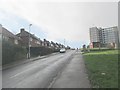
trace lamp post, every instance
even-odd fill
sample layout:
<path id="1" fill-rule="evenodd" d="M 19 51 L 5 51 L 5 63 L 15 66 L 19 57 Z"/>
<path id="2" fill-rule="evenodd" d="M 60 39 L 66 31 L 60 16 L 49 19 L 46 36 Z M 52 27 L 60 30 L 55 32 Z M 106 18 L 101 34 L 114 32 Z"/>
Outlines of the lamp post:
<path id="1" fill-rule="evenodd" d="M 65 38 L 64 40 L 64 47 L 65 45 Z"/>
<path id="2" fill-rule="evenodd" d="M 32 25 L 33 24 L 29 24 L 29 43 L 28 50 L 29 48 L 28 55 L 29 60 L 30 58 L 30 28 Z"/>

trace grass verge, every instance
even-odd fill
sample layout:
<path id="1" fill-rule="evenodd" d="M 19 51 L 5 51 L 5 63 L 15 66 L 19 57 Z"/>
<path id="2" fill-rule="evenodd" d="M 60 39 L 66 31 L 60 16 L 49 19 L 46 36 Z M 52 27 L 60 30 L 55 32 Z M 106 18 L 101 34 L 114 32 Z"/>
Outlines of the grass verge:
<path id="1" fill-rule="evenodd" d="M 88 71 L 88 75 L 91 83 L 94 89 L 95 88 L 118 88 L 118 51 L 116 50 L 109 50 L 105 51 L 95 51 L 88 53 L 83 54 L 85 62 L 86 67 Z"/>

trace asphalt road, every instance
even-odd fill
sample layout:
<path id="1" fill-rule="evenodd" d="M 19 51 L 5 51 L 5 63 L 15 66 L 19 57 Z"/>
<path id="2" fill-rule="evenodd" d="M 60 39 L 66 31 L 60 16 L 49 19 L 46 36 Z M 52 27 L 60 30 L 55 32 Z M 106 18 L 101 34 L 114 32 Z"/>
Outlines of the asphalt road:
<path id="1" fill-rule="evenodd" d="M 70 50 L 65 53 L 55 54 L 57 55 L 47 57 L 42 59 L 27 63 L 17 66 L 7 69 L 3 70 L 2 73 L 2 87 L 5 88 L 89 88 L 90 86 L 89 81 L 87 77 L 87 75 L 85 71 L 84 63 L 83 62 L 82 57 L 79 52 L 77 52 L 74 50 Z"/>

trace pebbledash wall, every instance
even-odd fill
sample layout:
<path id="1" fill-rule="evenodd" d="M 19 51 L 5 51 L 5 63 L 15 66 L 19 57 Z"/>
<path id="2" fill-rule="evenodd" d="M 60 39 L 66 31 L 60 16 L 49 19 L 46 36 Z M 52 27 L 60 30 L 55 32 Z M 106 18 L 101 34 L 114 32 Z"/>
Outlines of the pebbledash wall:
<path id="1" fill-rule="evenodd" d="M 2 25 L 0 23 L 0 89 L 2 89 Z"/>
<path id="2" fill-rule="evenodd" d="M 2 25 L 0 23 L 0 68 L 2 68 Z"/>

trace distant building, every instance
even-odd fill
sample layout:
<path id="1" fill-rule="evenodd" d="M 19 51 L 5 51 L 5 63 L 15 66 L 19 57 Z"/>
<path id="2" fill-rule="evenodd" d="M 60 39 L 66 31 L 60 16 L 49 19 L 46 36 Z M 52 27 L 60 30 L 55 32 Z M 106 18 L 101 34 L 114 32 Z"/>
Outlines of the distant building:
<path id="1" fill-rule="evenodd" d="M 30 47 L 39 47 L 39 46 L 43 46 L 43 42 L 33 34 L 29 33 L 29 32 L 25 31 L 25 29 L 24 28 L 20 29 L 20 33 L 17 34 L 16 36 L 20 37 L 22 41 L 22 46 L 28 47 L 29 44 L 29 39 L 30 39 Z M 29 34 L 30 34 L 30 38 L 29 38 Z"/>
<path id="2" fill-rule="evenodd" d="M 0 25 L 0 39 L 2 39 L 4 41 L 8 41 L 9 43 L 16 44 L 16 45 L 21 44 L 21 39 L 6 29 L 7 28 L 2 27 L 2 25 Z"/>
<path id="3" fill-rule="evenodd" d="M 90 27 L 90 41 L 93 42 L 100 42 L 99 31 L 100 30 L 96 27 L 92 27 L 91 29 Z"/>
<path id="4" fill-rule="evenodd" d="M 56 46 L 59 50 L 60 47 L 58 43 L 56 43 Z"/>
<path id="5" fill-rule="evenodd" d="M 59 44 L 60 48 L 63 48 L 63 45 L 61 44 Z"/>
<path id="6" fill-rule="evenodd" d="M 97 27 L 93 27 L 91 28 L 90 29 L 90 48 L 92 48 L 99 47 L 100 43 L 100 33 L 99 35 L 100 32 L 98 28 Z"/>
<path id="7" fill-rule="evenodd" d="M 118 38 L 119 36 L 118 31 L 118 27 L 116 26 L 112 27 L 104 28 L 100 28 L 94 27 L 90 28 L 90 48 L 100 47 L 104 47 L 113 46 L 114 48 L 118 48 Z"/>
<path id="8" fill-rule="evenodd" d="M 66 49 L 71 49 L 71 47 L 69 46 L 67 46 Z"/>
<path id="9" fill-rule="evenodd" d="M 56 43 L 55 44 L 52 40 L 51 43 L 51 47 L 57 49 L 59 49 L 64 47 L 64 45 Z"/>
<path id="10" fill-rule="evenodd" d="M 51 47 L 54 48 L 55 48 L 55 44 L 52 40 L 51 42 Z"/>
<path id="11" fill-rule="evenodd" d="M 44 46 L 48 47 L 49 49 L 51 46 L 51 44 L 48 40 L 44 39 Z"/>
<path id="12" fill-rule="evenodd" d="M 118 35 L 118 30 L 117 26 L 113 27 L 105 28 L 102 30 L 102 36 L 103 34 L 102 38 L 103 36 L 102 41 L 103 39 L 103 44 L 106 45 L 112 44 L 115 45 L 115 48 L 119 47 L 118 46 L 118 39 L 119 35 L 118 37 L 119 33 Z"/>

